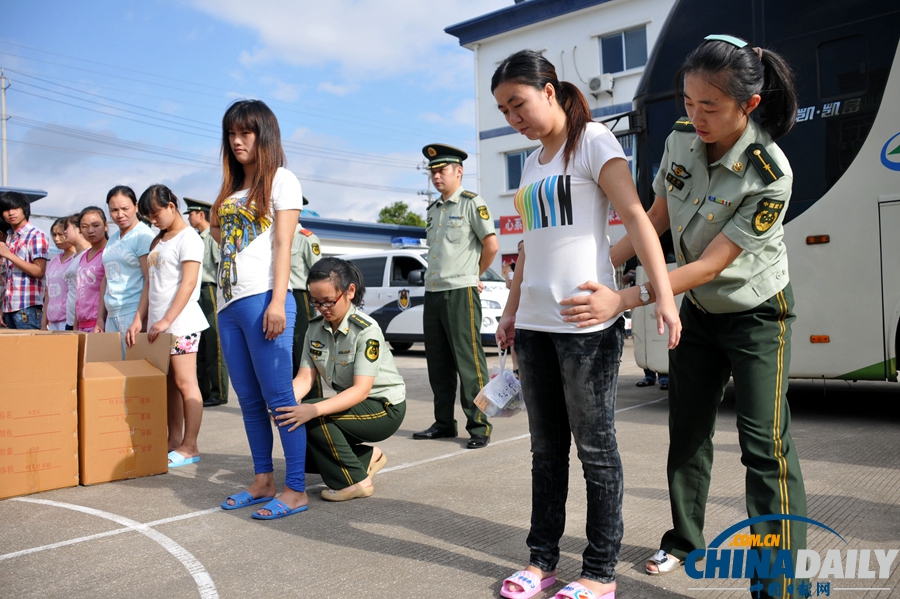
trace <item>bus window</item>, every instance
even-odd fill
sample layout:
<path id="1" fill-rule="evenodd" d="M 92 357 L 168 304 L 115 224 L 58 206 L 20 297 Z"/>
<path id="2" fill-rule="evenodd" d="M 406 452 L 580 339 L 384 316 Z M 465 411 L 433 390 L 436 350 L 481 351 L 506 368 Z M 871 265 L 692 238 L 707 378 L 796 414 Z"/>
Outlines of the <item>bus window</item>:
<path id="1" fill-rule="evenodd" d="M 819 96 L 822 101 L 835 100 L 863 94 L 868 90 L 868 79 L 866 49 L 866 40 L 864 35 L 854 35 L 848 37 L 823 43 L 818 46 L 818 66 Z"/>

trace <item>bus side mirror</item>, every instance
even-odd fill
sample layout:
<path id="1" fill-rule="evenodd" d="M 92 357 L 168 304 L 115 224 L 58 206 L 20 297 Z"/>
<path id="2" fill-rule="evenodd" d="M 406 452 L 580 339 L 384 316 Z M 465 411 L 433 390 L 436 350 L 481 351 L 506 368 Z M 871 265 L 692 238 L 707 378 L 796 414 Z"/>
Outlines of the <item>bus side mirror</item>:
<path id="1" fill-rule="evenodd" d="M 415 270 L 409 272 L 408 276 L 407 281 L 410 286 L 424 286 L 424 275 L 425 271 L 421 269 Z"/>

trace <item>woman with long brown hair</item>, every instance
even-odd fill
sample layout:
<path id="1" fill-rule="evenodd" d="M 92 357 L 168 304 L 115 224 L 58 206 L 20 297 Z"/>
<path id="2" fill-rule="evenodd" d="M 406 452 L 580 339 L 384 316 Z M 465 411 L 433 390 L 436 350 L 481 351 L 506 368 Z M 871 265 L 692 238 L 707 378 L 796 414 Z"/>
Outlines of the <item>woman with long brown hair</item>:
<path id="1" fill-rule="evenodd" d="M 270 415 L 276 408 L 295 405 L 292 382 L 292 344 L 297 304 L 288 292 L 292 238 L 302 205 L 302 191 L 298 179 L 283 167 L 286 162 L 276 117 L 262 101 L 246 100 L 233 103 L 224 115 L 222 126 L 223 184 L 211 211 L 211 234 L 220 244 L 218 321 L 222 348 L 233 385 L 237 393 L 254 464 L 255 480 L 248 490 L 228 497 L 220 506 L 228 510 L 268 502 L 252 516 L 258 519 L 274 519 L 307 510 L 308 499 L 305 490 L 306 429 L 302 426 L 293 431 L 279 427 L 286 464 L 285 488 L 276 500 L 272 458 L 273 436 Z"/>

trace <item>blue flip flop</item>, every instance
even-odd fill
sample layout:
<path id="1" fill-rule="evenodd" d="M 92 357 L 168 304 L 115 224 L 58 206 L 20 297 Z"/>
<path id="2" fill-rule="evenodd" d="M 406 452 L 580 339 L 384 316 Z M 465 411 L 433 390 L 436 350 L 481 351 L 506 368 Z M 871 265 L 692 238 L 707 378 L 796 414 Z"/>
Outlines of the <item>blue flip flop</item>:
<path id="1" fill-rule="evenodd" d="M 225 510 L 233 510 L 271 501 L 275 497 L 268 496 L 257 498 L 253 498 L 251 494 L 247 491 L 243 491 L 230 496 L 220 504 L 220 507 Z M 235 501 L 234 505 L 230 505 L 227 503 L 229 499 Z"/>
<path id="2" fill-rule="evenodd" d="M 267 509 L 273 513 L 268 516 L 259 515 L 256 511 L 252 515 L 252 519 L 269 520 L 279 519 L 290 515 L 308 510 L 308 505 L 304 505 L 292 510 L 284 503 L 277 499 L 272 499 L 271 501 L 260 509 Z"/>
<path id="3" fill-rule="evenodd" d="M 200 456 L 189 457 L 187 458 L 178 452 L 173 450 L 168 453 L 168 468 L 175 468 L 190 464 L 200 462 Z"/>

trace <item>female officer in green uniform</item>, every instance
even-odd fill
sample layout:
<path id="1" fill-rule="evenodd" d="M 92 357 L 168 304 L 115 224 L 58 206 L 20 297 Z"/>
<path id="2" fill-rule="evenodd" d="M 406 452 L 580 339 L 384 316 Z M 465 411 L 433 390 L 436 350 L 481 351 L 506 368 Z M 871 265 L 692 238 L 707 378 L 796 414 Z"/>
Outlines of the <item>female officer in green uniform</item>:
<path id="1" fill-rule="evenodd" d="M 790 69 L 778 55 L 729 36 L 713 35 L 689 55 L 676 78 L 690 119 L 679 119 L 667 141 L 654 186 L 657 197 L 648 214 L 658 233 L 671 229 L 678 266 L 669 276 L 675 293 L 686 292 L 681 312 L 683 328 L 680 346 L 670 352 L 670 442 L 667 468 L 673 528 L 664 534 L 658 552 L 645 564 L 648 574 L 662 574 L 676 569 L 692 550 L 705 548 L 703 529 L 712 460 L 716 412 L 729 379 L 733 375 L 742 463 L 746 466 L 746 503 L 749 517 L 772 514 L 806 516 L 806 498 L 797 454 L 790 432 L 790 415 L 785 395 L 788 383 L 793 302 L 782 224 L 793 184 L 790 164 L 773 140 L 793 129 L 797 106 Z M 780 534 L 780 549 L 805 549 L 806 529 L 803 523 L 786 519 L 758 523 L 751 527 L 753 534 Z M 648 285 L 624 289 L 608 300 L 611 314 L 652 301 L 655 295 Z M 790 596 L 797 593 L 792 580 L 783 578 L 752 582 L 763 596 Z M 635 253 L 627 236 L 611 250 L 611 262 L 618 266 Z M 755 111 L 760 123 L 749 119 Z M 579 319 L 577 308 L 570 312 Z"/>
<path id="2" fill-rule="evenodd" d="M 325 258 L 313 265 L 308 276 L 308 287 L 312 303 L 321 314 L 310 321 L 304 344 L 305 349 L 294 384 L 294 393 L 299 402 L 310 390 L 316 374 L 338 393 L 332 397 L 305 399 L 295 407 L 278 408 L 276 418 L 280 426 L 291 426 L 290 431 L 305 423 L 307 428 L 306 472 L 319 472 L 328 488 L 321 495 L 325 501 L 340 501 L 371 496 L 374 490 L 371 479 L 388 461 L 379 448 L 362 444 L 384 440 L 397 431 L 405 415 L 405 384 L 385 343 L 382 331 L 376 322 L 357 310 L 365 291 L 361 274 L 355 266 L 338 258 Z"/>

